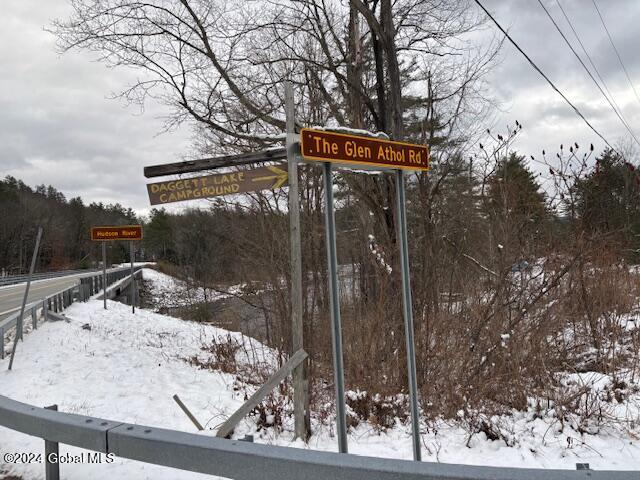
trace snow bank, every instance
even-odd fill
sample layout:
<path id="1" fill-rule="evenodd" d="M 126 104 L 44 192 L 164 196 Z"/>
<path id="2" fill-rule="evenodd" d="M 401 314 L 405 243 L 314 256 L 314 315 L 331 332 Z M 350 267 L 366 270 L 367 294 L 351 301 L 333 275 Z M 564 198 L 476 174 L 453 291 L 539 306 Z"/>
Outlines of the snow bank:
<path id="1" fill-rule="evenodd" d="M 141 309 L 132 315 L 128 306 L 109 301 L 107 311 L 103 310 L 101 300 L 72 305 L 66 312 L 70 322 L 45 323 L 36 331 L 31 332 L 19 346 L 13 371 L 7 371 L 8 358 L 0 362 L 0 380 L 3 395 L 38 406 L 58 404 L 60 411 L 89 415 L 120 421 L 194 432 L 195 428 L 171 398 L 176 392 L 206 428 L 202 435 L 214 435 L 218 425 L 243 403 L 246 393 L 252 393 L 256 386 L 238 388 L 237 376 L 199 368 L 184 360 L 195 356 L 204 361 L 209 353 L 200 348 L 215 338 L 230 336 L 242 345 L 236 358 L 241 362 L 257 360 L 276 367 L 276 354 L 252 339 L 212 326 L 183 321 Z M 536 415 L 533 409 L 491 419 L 506 440 L 489 440 L 484 432 L 470 436 L 463 426 L 467 420 L 462 414 L 459 422 L 442 422 L 421 426 L 425 461 L 484 465 L 575 469 L 576 462 L 587 462 L 595 469 L 637 469 L 640 461 L 640 448 L 633 432 L 621 433 L 623 429 L 601 429 L 597 435 L 581 435 L 568 424 L 560 433 L 559 424 L 550 414 Z M 151 478 L 156 479 L 208 478 L 212 477 L 116 458 L 113 464 L 76 464 L 63 466 L 65 479 Z M 349 433 L 349 451 L 354 454 L 410 459 L 412 450 L 409 426 L 399 424 L 385 433 L 378 432 L 365 421 Z M 271 429 L 258 431 L 254 417 L 243 420 L 236 430 L 236 437 L 254 433 L 257 442 L 333 451 L 338 451 L 334 423 L 322 425 L 314 418 L 314 434 L 308 446 L 293 440 L 293 422 L 291 416 L 285 416 L 283 433 L 277 434 Z M 0 427 L 0 452 L 43 452 L 43 441 Z M 9 465 L 0 463 L 0 470 L 27 478 L 43 478 L 43 464 Z M 588 379 L 599 389 L 608 384 L 600 375 Z M 80 449 L 61 445 L 61 453 L 78 454 Z"/>
<path id="2" fill-rule="evenodd" d="M 250 342 L 238 355 L 248 352 L 267 362 L 275 363 L 270 351 L 257 342 L 225 330 L 183 321 L 141 309 L 132 315 L 128 306 L 108 300 L 108 310 L 102 309 L 102 300 L 72 305 L 66 312 L 70 322 L 46 323 L 25 337 L 25 341 L 18 346 L 13 372 L 7 371 L 8 358 L 0 362 L 0 381 L 3 395 L 38 406 L 58 404 L 60 411 L 94 416 L 121 421 L 194 432 L 195 428 L 171 398 L 176 392 L 207 429 L 215 428 L 244 402 L 244 391 L 233 390 L 235 375 L 200 369 L 189 365 L 184 358 L 207 355 L 200 348 L 215 337 L 230 336 L 241 343 Z M 63 465 L 65 479 L 152 478 L 213 478 L 117 458 L 111 465 Z M 0 427 L 0 452 L 43 452 L 42 439 L 28 436 Z M 27 478 L 43 478 L 44 465 L 5 465 L 0 462 L 0 469 Z M 60 453 L 80 453 L 81 449 L 60 445 Z"/>
<path id="3" fill-rule="evenodd" d="M 181 307 L 192 305 L 197 303 L 210 302 L 227 297 L 231 294 L 235 294 L 239 292 L 240 287 L 232 287 L 227 294 L 204 288 L 191 286 L 186 282 L 152 269 L 146 268 L 142 270 L 143 279 L 149 282 L 152 301 L 156 309 Z"/>

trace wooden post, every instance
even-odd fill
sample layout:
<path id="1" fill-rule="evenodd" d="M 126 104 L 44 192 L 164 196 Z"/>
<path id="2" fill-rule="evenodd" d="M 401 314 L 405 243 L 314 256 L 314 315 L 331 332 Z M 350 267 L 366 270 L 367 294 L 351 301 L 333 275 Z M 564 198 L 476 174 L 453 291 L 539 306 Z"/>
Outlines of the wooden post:
<path id="1" fill-rule="evenodd" d="M 174 394 L 173 397 L 174 400 L 196 427 L 199 431 L 201 431 L 205 429 L 182 401 L 177 394 Z"/>
<path id="2" fill-rule="evenodd" d="M 10 361 L 8 368 L 8 370 L 12 370 L 18 339 L 22 340 L 23 320 L 26 304 L 28 297 L 31 283 L 35 268 L 35 266 L 38 255 L 43 229 L 42 227 L 38 227 L 36 242 L 32 257 L 30 268 L 22 301 L 20 313 L 16 325 L 16 332 L 13 343 Z"/>
<path id="3" fill-rule="evenodd" d="M 291 356 L 287 362 L 273 375 L 237 410 L 228 418 L 218 430 L 216 436 L 220 438 L 226 438 L 230 436 L 237 424 L 263 400 L 265 396 L 271 392 L 278 384 L 307 358 L 307 353 L 301 349 Z"/>
<path id="4" fill-rule="evenodd" d="M 295 114 L 293 91 L 291 84 L 287 82 L 285 88 L 286 132 L 286 144 L 289 182 L 288 203 L 290 228 L 291 284 L 291 317 L 292 339 L 292 351 L 296 352 L 304 348 L 304 341 L 301 244 L 298 172 L 296 155 Z M 295 436 L 306 441 L 310 436 L 309 404 L 308 385 L 306 362 L 303 362 L 293 370 Z"/>

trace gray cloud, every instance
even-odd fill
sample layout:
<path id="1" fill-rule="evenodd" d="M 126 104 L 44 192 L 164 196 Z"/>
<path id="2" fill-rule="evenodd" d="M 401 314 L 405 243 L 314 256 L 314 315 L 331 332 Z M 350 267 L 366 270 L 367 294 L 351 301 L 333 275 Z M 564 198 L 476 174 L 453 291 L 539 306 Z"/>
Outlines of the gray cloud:
<path id="1" fill-rule="evenodd" d="M 86 54 L 70 53 L 60 56 L 55 52 L 55 38 L 43 29 L 55 17 L 65 17 L 70 13 L 68 1 L 4 0 L 0 20 L 0 59 L 3 71 L 0 82 L 0 175 L 13 175 L 32 185 L 44 183 L 53 185 L 69 197 L 80 196 L 87 202 L 118 202 L 142 212 L 149 208 L 142 171 L 144 165 L 176 161 L 189 152 L 189 135 L 186 129 L 157 136 L 164 126 L 159 117 L 169 113 L 164 106 L 150 102 L 141 116 L 138 107 L 126 107 L 122 101 L 107 98 L 111 93 L 125 89 L 133 74 L 124 70 L 107 69 Z"/>
<path id="2" fill-rule="evenodd" d="M 492 0 L 484 2 L 502 25 L 508 27 L 510 33 L 524 50 L 606 138 L 613 144 L 629 135 L 607 102 L 589 78 L 538 3 L 533 0 L 521 0 L 511 1 Z M 513 147 L 527 154 L 555 148 L 561 143 L 577 142 L 581 144 L 594 143 L 598 149 L 605 145 L 528 63 L 514 47 L 507 45 L 503 53 L 503 61 L 491 75 L 490 81 L 497 97 L 501 100 L 506 111 L 498 120 L 499 125 L 518 119 L 525 127 L 525 131 Z M 640 102 L 636 99 L 611 46 L 591 1 L 583 0 L 560 0 L 586 48 L 635 133 L 640 139 Z M 598 5 L 636 87 L 640 92 L 640 57 L 636 54 L 639 37 L 636 23 L 640 15 L 640 2 L 629 0 L 599 0 Z M 556 1 L 546 0 L 543 2 L 578 53 L 582 56 L 582 52 Z M 588 60 L 583 57 L 583 61 L 589 66 Z"/>
<path id="3" fill-rule="evenodd" d="M 43 183 L 54 185 L 69 197 L 81 195 L 86 201 L 119 202 L 143 212 L 148 210 L 142 166 L 175 161 L 191 151 L 187 129 L 157 136 L 163 125 L 157 117 L 168 113 L 166 107 L 150 102 L 142 116 L 135 107 L 126 108 L 120 101 L 108 99 L 109 95 L 126 87 L 132 72 L 107 69 L 87 54 L 71 53 L 60 56 L 55 52 L 53 36 L 42 29 L 55 17 L 66 17 L 70 12 L 67 0 L 3 0 L 0 21 L 0 61 L 3 65 L 0 86 L 0 175 L 11 174 L 32 185 Z M 561 143 L 577 142 L 584 146 L 592 142 L 600 149 L 604 145 L 528 64 L 512 46 L 505 44 L 501 63 L 489 77 L 491 87 L 503 110 L 498 116 L 496 129 L 511 123 L 517 118 L 525 127 L 514 147 L 524 154 L 538 154 L 543 148 L 550 152 Z M 535 0 L 485 0 L 486 5 L 535 61 L 612 143 L 627 135 L 624 128 L 579 65 Z M 586 0 L 560 0 L 631 125 L 640 131 L 640 104 L 629 87 L 591 2 Z M 632 78 L 640 83 L 640 57 L 637 53 L 638 37 L 636 22 L 640 15 L 640 3 L 636 0 L 600 0 L 599 5 Z M 554 0 L 544 1 L 570 40 L 575 40 Z"/>

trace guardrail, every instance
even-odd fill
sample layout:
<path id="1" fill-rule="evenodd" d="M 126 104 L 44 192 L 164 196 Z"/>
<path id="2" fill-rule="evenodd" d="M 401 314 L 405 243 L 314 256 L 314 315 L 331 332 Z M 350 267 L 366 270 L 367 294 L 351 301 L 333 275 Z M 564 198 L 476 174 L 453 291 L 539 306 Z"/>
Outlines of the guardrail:
<path id="1" fill-rule="evenodd" d="M 40 315 L 47 322 L 52 311 L 54 315 L 65 309 L 75 301 L 87 301 L 92 295 L 100 293 L 104 289 L 102 272 L 94 274 L 79 278 L 79 283 L 26 305 L 23 320 L 23 328 L 25 324 L 24 319 L 31 317 L 32 329 L 37 329 Z M 13 328 L 17 328 L 20 313 L 19 311 L 0 321 L 0 360 L 5 357 L 4 345 L 6 334 Z M 106 286 L 111 285 L 130 275 L 130 268 L 124 267 L 117 270 L 112 270 L 106 274 Z M 15 333 L 18 340 L 23 338 L 23 329 Z M 136 274 L 143 266 L 136 266 L 134 270 Z"/>
<path id="2" fill-rule="evenodd" d="M 56 451 L 60 443 L 133 460 L 234 479 L 251 480 L 332 480 L 336 479 L 353 480 L 581 480 L 639 480 L 640 472 L 626 471 L 555 470 L 485 467 L 411 461 L 368 457 L 285 447 L 255 444 L 238 440 L 230 440 L 61 412 L 36 407 L 0 395 L 0 426 L 44 439 L 50 451 Z M 59 465 L 49 462 L 46 466 L 47 478 L 57 478 Z"/>
<path id="3" fill-rule="evenodd" d="M 72 275 L 85 273 L 90 274 L 94 272 L 98 272 L 98 270 L 85 270 L 80 269 L 78 270 L 69 270 L 53 272 L 34 273 L 32 277 L 34 281 L 43 279 L 56 278 Z M 0 286 L 11 285 L 26 282 L 28 278 L 28 274 L 22 274 L 18 275 L 15 275 L 0 277 Z"/>

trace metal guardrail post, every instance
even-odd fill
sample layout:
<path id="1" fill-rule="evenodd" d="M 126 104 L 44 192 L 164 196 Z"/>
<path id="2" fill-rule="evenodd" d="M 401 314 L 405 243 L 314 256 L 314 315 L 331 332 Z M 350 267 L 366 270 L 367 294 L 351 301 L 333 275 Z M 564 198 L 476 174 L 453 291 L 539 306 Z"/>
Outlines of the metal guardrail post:
<path id="1" fill-rule="evenodd" d="M 45 439 L 45 476 L 46 480 L 60 480 L 59 465 L 57 459 L 59 452 L 59 444 Z M 52 405 L 44 408 L 51 410 L 58 411 L 58 405 Z M 56 457 L 56 462 L 50 462 L 50 457 L 54 456 Z"/>
<path id="2" fill-rule="evenodd" d="M 37 307 L 35 306 L 31 308 L 32 321 L 32 325 L 34 330 L 37 329 L 38 326 L 37 321 Z"/>
<path id="3" fill-rule="evenodd" d="M 4 328 L 0 328 L 0 359 L 4 359 L 5 357 L 4 342 L 5 344 L 5 330 Z"/>

